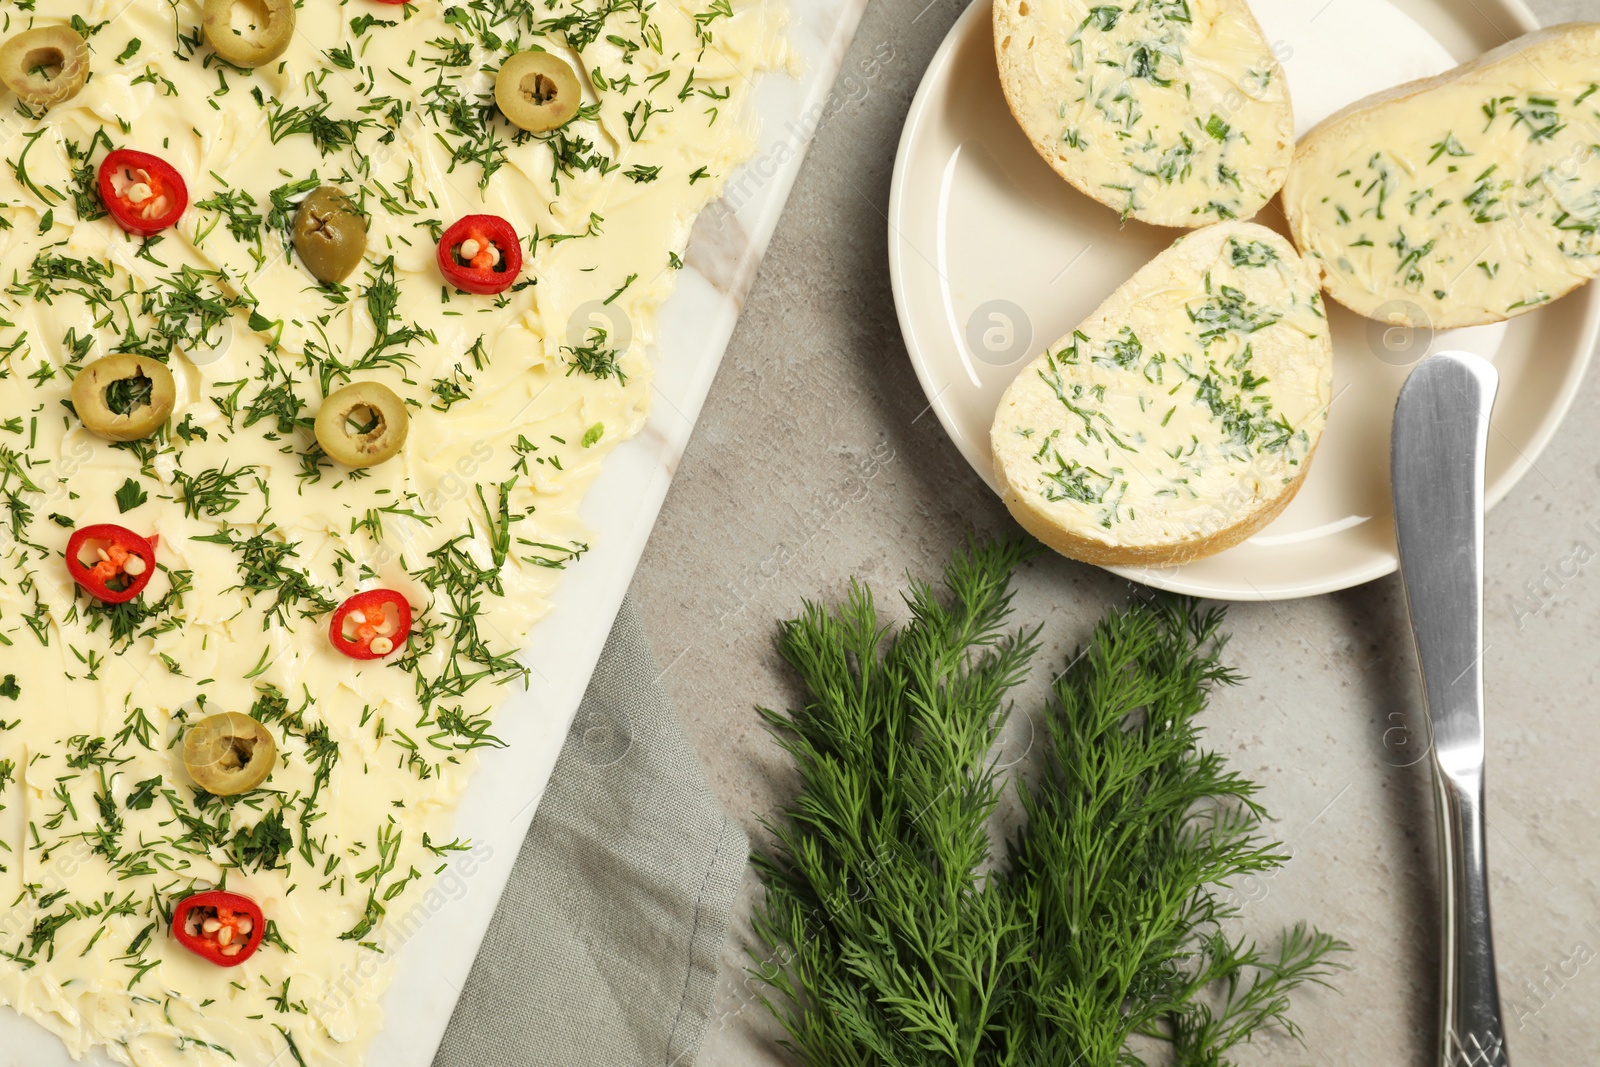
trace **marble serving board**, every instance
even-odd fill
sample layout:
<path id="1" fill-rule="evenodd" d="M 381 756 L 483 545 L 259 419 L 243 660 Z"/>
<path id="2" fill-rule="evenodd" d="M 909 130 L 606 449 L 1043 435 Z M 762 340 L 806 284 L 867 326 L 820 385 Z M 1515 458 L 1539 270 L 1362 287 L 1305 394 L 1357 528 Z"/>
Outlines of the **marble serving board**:
<path id="1" fill-rule="evenodd" d="M 758 79 L 753 92 L 762 125 L 758 150 L 752 160 L 730 177 L 722 199 L 703 212 L 693 231 L 677 289 L 660 313 L 651 414 L 642 432 L 609 455 L 581 510 L 592 531 L 592 550 L 569 569 L 555 595 L 556 607 L 534 630 L 522 661 L 531 670 L 529 688 L 512 695 L 497 714 L 495 730 L 507 747 L 488 751 L 462 802 L 455 831 L 475 847 L 457 855 L 422 900 L 419 924 L 403 944 L 396 978 L 383 999 L 385 1022 L 367 1060 L 382 1067 L 428 1067 L 432 1062 L 615 617 L 631 580 L 812 136 L 829 111 L 833 84 L 867 0 L 789 0 L 794 76 L 774 73 Z M 74 1062 L 53 1034 L 0 1007 L 0 1067 L 70 1067 Z M 629 739 L 612 734 L 587 738 L 600 759 L 615 759 Z M 84 1062 L 103 1067 L 112 1062 L 96 1052 Z"/>

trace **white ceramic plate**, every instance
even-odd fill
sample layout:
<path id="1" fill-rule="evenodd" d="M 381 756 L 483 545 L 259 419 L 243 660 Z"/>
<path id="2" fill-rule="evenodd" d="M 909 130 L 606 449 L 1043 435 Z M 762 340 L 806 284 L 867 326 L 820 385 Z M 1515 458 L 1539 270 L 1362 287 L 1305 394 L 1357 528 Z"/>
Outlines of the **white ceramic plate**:
<path id="1" fill-rule="evenodd" d="M 1120 227 L 1115 213 L 1073 190 L 1040 159 L 1008 111 L 996 74 L 989 0 L 975 0 L 954 27 L 926 72 L 903 131 L 892 181 L 889 231 L 891 279 L 905 341 L 930 405 L 974 469 L 993 487 L 988 433 L 1001 394 L 1027 361 L 1087 317 L 1109 294 L 1179 234 L 1130 221 Z M 1313 469 L 1292 505 L 1259 535 L 1225 553 L 1176 568 L 1117 570 L 1126 577 L 1174 591 L 1230 600 L 1282 599 L 1331 592 L 1390 574 L 1397 566 L 1388 483 L 1389 426 L 1397 392 L 1412 365 L 1430 351 L 1465 349 L 1493 360 L 1502 376 L 1488 454 L 1488 501 L 1494 505 L 1531 468 L 1571 403 L 1600 329 L 1600 286 L 1590 286 L 1554 305 L 1508 324 L 1436 333 L 1388 329 L 1329 304 L 1335 351 L 1335 402 Z M 1518 0 L 1252 0 L 1252 6 L 1287 73 L 1300 134 L 1342 106 L 1395 84 L 1434 75 L 1538 26 Z M 1276 200 L 1257 221 L 1282 224 Z"/>

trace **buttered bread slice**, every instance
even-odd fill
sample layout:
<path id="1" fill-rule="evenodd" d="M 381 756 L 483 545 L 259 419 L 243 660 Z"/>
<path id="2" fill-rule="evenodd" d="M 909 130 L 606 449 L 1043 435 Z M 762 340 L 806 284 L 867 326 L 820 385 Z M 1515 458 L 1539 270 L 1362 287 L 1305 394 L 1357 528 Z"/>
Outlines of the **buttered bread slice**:
<path id="1" fill-rule="evenodd" d="M 1421 327 L 1445 328 L 1498 322 L 1548 304 L 1600 272 L 1600 22 L 1558 26 L 1525 36 L 1439 77 L 1404 85 L 1356 103 L 1313 129 L 1298 145 L 1283 201 L 1294 238 L 1336 301 L 1369 318 Z"/>
<path id="2" fill-rule="evenodd" d="M 1281 67 L 1244 0 L 994 0 L 994 34 L 1000 78 L 1011 110 L 1043 159 L 1074 187 L 1123 214 L 1155 225 L 1190 228 L 1254 216 L 1283 184 L 1292 152 L 1294 127 L 1288 89 Z"/>
<path id="3" fill-rule="evenodd" d="M 1185 236 L 1140 270 L 1081 325 L 1025 368 L 1001 399 L 991 433 L 995 470 L 1006 505 L 1026 530 L 1062 554 L 1098 565 L 1155 565 L 1182 562 L 1217 552 L 1244 540 L 1281 512 L 1303 482 L 1326 421 L 1332 387 L 1332 346 L 1315 277 L 1284 237 L 1253 223 L 1226 223 Z"/>

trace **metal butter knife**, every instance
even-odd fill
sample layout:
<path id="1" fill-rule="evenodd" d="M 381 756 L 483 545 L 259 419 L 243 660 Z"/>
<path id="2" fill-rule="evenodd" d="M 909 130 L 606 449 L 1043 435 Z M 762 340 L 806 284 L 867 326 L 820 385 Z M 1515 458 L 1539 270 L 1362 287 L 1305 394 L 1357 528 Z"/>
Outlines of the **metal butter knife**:
<path id="1" fill-rule="evenodd" d="M 1401 390 L 1395 413 L 1391 455 L 1393 501 L 1402 577 L 1413 629 L 1431 732 L 1443 882 L 1442 1023 L 1440 1062 L 1444 1067 L 1506 1067 L 1507 1061 L 1491 930 L 1485 831 L 1482 582 L 1485 453 L 1490 412 L 1498 385 L 1497 371 L 1483 359 L 1466 353 L 1444 352 L 1420 362 Z"/>

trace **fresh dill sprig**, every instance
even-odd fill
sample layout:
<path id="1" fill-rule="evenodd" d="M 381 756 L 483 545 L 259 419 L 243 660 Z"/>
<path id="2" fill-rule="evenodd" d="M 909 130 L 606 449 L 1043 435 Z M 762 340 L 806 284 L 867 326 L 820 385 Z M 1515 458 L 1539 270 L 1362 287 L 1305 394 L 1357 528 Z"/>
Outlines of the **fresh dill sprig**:
<path id="1" fill-rule="evenodd" d="M 96 633 L 104 623 L 111 647 L 120 653 L 125 651 L 137 637 L 154 636 L 182 628 L 184 597 L 192 588 L 192 572 L 185 570 L 167 570 L 170 585 L 168 590 L 151 604 L 142 594 L 130 601 L 114 604 L 93 600 L 84 609 L 88 632 Z"/>
<path id="2" fill-rule="evenodd" d="M 192 536 L 193 540 L 223 545 L 236 552 L 240 583 L 228 590 L 243 590 L 253 598 L 257 594 L 272 594 L 272 603 L 266 608 L 263 619 L 264 630 L 275 617 L 281 624 L 289 624 L 291 612 L 309 620 L 337 608 L 337 602 L 306 573 L 287 562 L 299 556 L 296 543 L 289 542 L 273 525 L 247 536 L 239 536 L 235 530 L 225 526 L 214 534 Z"/>
<path id="3" fill-rule="evenodd" d="M 619 363 L 621 349 L 606 348 L 607 331 L 600 327 L 592 327 L 588 336 L 586 345 L 578 347 L 562 346 L 562 351 L 568 355 L 566 377 L 579 372 L 599 380 L 616 377 L 619 385 L 626 385 L 627 377 Z"/>
<path id="4" fill-rule="evenodd" d="M 768 888 L 753 927 L 765 950 L 751 973 L 774 994 L 762 999 L 787 1031 L 788 1045 L 803 1064 L 1140 1067 L 1147 1062 L 1132 1040 L 1166 1044 L 1175 1063 L 1224 1067 L 1228 1052 L 1270 1025 L 1298 1034 L 1287 1016 L 1290 992 L 1307 982 L 1325 983 L 1347 945 L 1298 925 L 1270 953 L 1228 936 L 1222 925 L 1237 913 L 1219 888 L 1233 877 L 1280 867 L 1286 857 L 1263 836 L 1255 786 L 1201 747 L 1196 721 L 1213 686 L 1237 681 L 1219 659 L 1221 614 L 1176 599 L 1137 604 L 1109 615 L 1057 681 L 1042 718 L 1051 743 L 1032 785 L 1018 788 L 1027 820 L 996 865 L 989 826 L 1006 788 L 991 751 L 1007 717 L 1006 693 L 1021 681 L 1038 646 L 1038 630 L 1007 632 L 1013 572 L 1031 553 L 1019 544 L 971 544 L 947 565 L 944 597 L 918 582 L 906 597 L 912 620 L 897 632 L 880 621 L 870 590 L 858 584 L 834 613 L 815 603 L 783 627 L 778 645 L 807 690 L 799 710 L 761 713 L 800 770 L 801 794 L 771 828 L 777 845 L 752 859 Z"/>
<path id="5" fill-rule="evenodd" d="M 468 538 L 465 534 L 452 539 L 428 554 L 429 567 L 412 573 L 415 578 L 442 594 L 444 599 L 436 602 L 437 622 L 426 615 L 419 617 L 405 653 L 394 660 L 396 665 L 415 674 L 417 695 L 424 708 L 430 710 L 442 698 L 461 697 L 483 680 L 501 684 L 526 678 L 527 668 L 518 663 L 514 649 L 496 649 L 480 628 L 480 607 L 484 594 L 505 595 L 500 566 L 510 545 L 505 541 L 512 520 L 505 501 L 506 486 L 501 487 L 498 507 L 493 512 L 483 503 L 490 527 L 489 537 L 501 540 L 494 550 L 500 561 L 484 565 L 463 547 Z M 431 652 L 437 647 L 444 649 L 443 667 L 433 674 Z"/>
<path id="6" fill-rule="evenodd" d="M 323 156 L 341 149 L 354 147 L 361 132 L 378 124 L 370 118 L 333 118 L 328 115 L 330 104 L 325 101 L 310 107 L 288 107 L 274 100 L 267 108 L 267 127 L 270 140 L 275 144 L 290 136 L 302 134 L 311 137 L 315 145 Z"/>
<path id="7" fill-rule="evenodd" d="M 212 518 L 232 512 L 238 505 L 247 491 L 238 483 L 257 472 L 255 465 L 245 465 L 229 471 L 225 459 L 221 467 L 202 471 L 193 475 L 179 469 L 172 473 L 172 483 L 179 491 L 179 498 L 188 517 L 197 518 L 203 515 Z"/>
<path id="8" fill-rule="evenodd" d="M 95 131 L 86 147 L 74 141 L 63 138 L 63 145 L 67 153 L 72 175 L 72 197 L 76 216 L 82 221 L 93 221 L 104 217 L 109 213 L 99 195 L 97 169 L 91 160 L 98 147 L 110 152 L 113 146 L 104 128 Z"/>
<path id="9" fill-rule="evenodd" d="M 396 281 L 394 256 L 388 256 L 374 267 L 364 297 L 376 336 L 365 354 L 353 363 L 350 369 L 356 371 L 369 370 L 384 366 L 398 367 L 405 363 L 414 362 L 414 357 L 404 353 L 389 352 L 391 348 L 403 347 L 418 341 L 437 342 L 433 331 L 400 322 L 399 309 L 401 293 Z"/>

